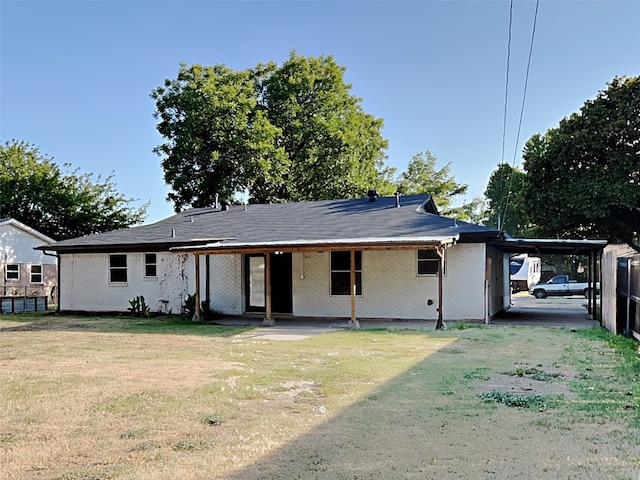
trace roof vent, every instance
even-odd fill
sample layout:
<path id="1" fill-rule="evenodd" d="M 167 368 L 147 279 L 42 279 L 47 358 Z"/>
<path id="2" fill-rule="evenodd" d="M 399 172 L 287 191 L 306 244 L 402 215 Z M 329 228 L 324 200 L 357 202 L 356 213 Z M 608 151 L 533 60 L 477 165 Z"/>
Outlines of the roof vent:
<path id="1" fill-rule="evenodd" d="M 221 203 L 221 210 L 226 211 L 228 211 L 230 208 L 230 203 L 227 201 L 223 200 Z"/>
<path id="2" fill-rule="evenodd" d="M 176 237 L 176 233 L 175 229 L 172 229 L 171 233 L 171 237 L 174 238 Z"/>
<path id="3" fill-rule="evenodd" d="M 395 196 L 396 206 L 398 208 L 400 208 L 400 199 L 401 193 L 399 192 L 395 192 Z"/>
<path id="4" fill-rule="evenodd" d="M 369 198 L 369 202 L 375 202 L 375 201 L 378 196 L 378 194 L 376 190 L 369 190 L 367 193 L 367 194 Z"/>
<path id="5" fill-rule="evenodd" d="M 219 208 L 219 195 L 217 192 L 215 195 L 215 201 L 214 208 L 217 209 Z"/>

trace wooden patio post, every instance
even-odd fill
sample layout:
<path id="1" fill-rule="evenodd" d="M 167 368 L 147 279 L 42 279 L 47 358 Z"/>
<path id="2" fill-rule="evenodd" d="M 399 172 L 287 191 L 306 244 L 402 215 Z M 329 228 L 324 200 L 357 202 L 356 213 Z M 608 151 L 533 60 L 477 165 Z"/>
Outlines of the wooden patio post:
<path id="1" fill-rule="evenodd" d="M 603 250 L 598 250 L 596 259 L 597 265 L 597 270 L 596 281 L 599 285 L 600 308 L 599 311 L 596 307 L 597 319 L 602 327 L 602 321 L 603 319 L 602 312 L 602 258 Z"/>
<path id="2" fill-rule="evenodd" d="M 351 317 L 349 324 L 351 328 L 359 329 L 360 327 L 359 321 L 357 320 L 356 313 L 356 293 L 357 291 L 355 261 L 356 256 L 355 254 L 355 250 L 352 249 L 350 252 L 350 281 L 351 303 Z"/>
<path id="3" fill-rule="evenodd" d="M 444 252 L 442 248 L 437 246 L 435 250 L 439 258 L 438 273 L 438 316 L 436 325 L 435 329 L 440 329 L 444 328 L 442 306 L 443 308 L 443 278 L 444 256 Z"/>
<path id="4" fill-rule="evenodd" d="M 200 273 L 199 254 L 194 252 L 195 264 L 195 310 L 194 315 L 192 319 L 193 321 L 197 321 L 201 320 L 201 316 L 200 293 Z"/>
<path id="5" fill-rule="evenodd" d="M 270 252 L 266 252 L 265 255 L 265 316 L 263 320 L 263 326 L 275 326 L 275 322 L 272 317 L 271 292 L 271 256 Z"/>

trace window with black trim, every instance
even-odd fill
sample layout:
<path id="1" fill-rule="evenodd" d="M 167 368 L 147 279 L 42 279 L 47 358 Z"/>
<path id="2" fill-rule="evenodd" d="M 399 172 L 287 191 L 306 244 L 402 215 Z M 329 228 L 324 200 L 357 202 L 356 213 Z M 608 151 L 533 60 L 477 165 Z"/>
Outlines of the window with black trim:
<path id="1" fill-rule="evenodd" d="M 109 279 L 110 283 L 127 283 L 127 254 L 111 254 L 109 257 Z"/>
<path id="2" fill-rule="evenodd" d="M 145 253 L 144 271 L 145 277 L 157 277 L 157 257 L 156 253 Z"/>
<path id="3" fill-rule="evenodd" d="M 5 280 L 8 281 L 16 281 L 20 280 L 20 268 L 19 264 L 9 264 L 5 265 Z"/>
<path id="4" fill-rule="evenodd" d="M 427 250 L 417 250 L 417 275 L 437 275 L 439 266 L 440 258 L 436 251 L 431 249 Z M 443 267 L 443 274 L 445 270 Z M 446 267 L 446 261 L 445 264 Z"/>
<path id="5" fill-rule="evenodd" d="M 351 256 L 351 252 L 347 251 L 336 251 L 331 253 L 331 295 L 339 296 L 342 295 L 350 295 Z M 362 295 L 362 251 L 355 251 L 356 295 Z"/>
<path id="6" fill-rule="evenodd" d="M 42 284 L 43 282 L 43 269 L 42 265 L 31 265 L 30 268 L 30 283 L 35 284 Z"/>

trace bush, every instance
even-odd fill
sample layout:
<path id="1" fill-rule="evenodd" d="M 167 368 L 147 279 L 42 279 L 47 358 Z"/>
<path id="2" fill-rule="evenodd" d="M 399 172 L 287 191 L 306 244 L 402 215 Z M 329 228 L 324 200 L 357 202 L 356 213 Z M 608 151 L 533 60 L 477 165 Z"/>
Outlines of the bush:
<path id="1" fill-rule="evenodd" d="M 130 306 L 127 310 L 135 317 L 150 318 L 150 308 L 146 303 L 144 297 L 140 295 L 129 301 Z"/>

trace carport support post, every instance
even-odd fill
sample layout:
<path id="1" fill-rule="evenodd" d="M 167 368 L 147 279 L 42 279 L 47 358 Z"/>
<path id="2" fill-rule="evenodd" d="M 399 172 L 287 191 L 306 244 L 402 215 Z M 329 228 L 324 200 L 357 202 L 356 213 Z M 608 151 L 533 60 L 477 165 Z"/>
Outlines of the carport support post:
<path id="1" fill-rule="evenodd" d="M 593 320 L 597 320 L 597 313 L 596 308 L 597 304 L 596 300 L 597 296 L 596 282 L 598 277 L 597 273 L 597 255 L 596 251 L 592 251 L 591 255 L 592 259 L 592 269 L 590 291 L 590 295 L 589 302 L 591 302 L 591 312 Z"/>
<path id="2" fill-rule="evenodd" d="M 197 321 L 201 320 L 201 313 L 200 296 L 200 269 L 199 254 L 195 252 L 194 256 L 195 260 L 195 308 L 194 315 L 192 319 L 193 321 Z"/>
<path id="3" fill-rule="evenodd" d="M 593 250 L 589 255 L 589 265 L 588 270 L 589 282 L 588 289 L 589 287 L 588 307 L 588 311 L 591 315 L 593 320 L 596 320 L 596 280 L 597 276 L 596 267 L 596 254 Z"/>
<path id="4" fill-rule="evenodd" d="M 444 251 L 442 247 L 436 247 L 435 251 L 439 257 L 438 268 L 438 316 L 436 325 L 435 329 L 441 329 L 444 327 L 443 318 L 442 308 L 443 304 L 443 279 L 444 257 Z"/>
<path id="5" fill-rule="evenodd" d="M 351 315 L 349 325 L 352 328 L 357 329 L 361 328 L 356 316 L 356 283 L 355 260 L 355 250 L 350 250 L 350 281 L 351 303 Z"/>
<path id="6" fill-rule="evenodd" d="M 266 251 L 265 256 L 265 311 L 266 309 L 265 316 L 263 320 L 263 326 L 275 326 L 275 322 L 272 316 L 271 293 L 271 253 Z"/>

